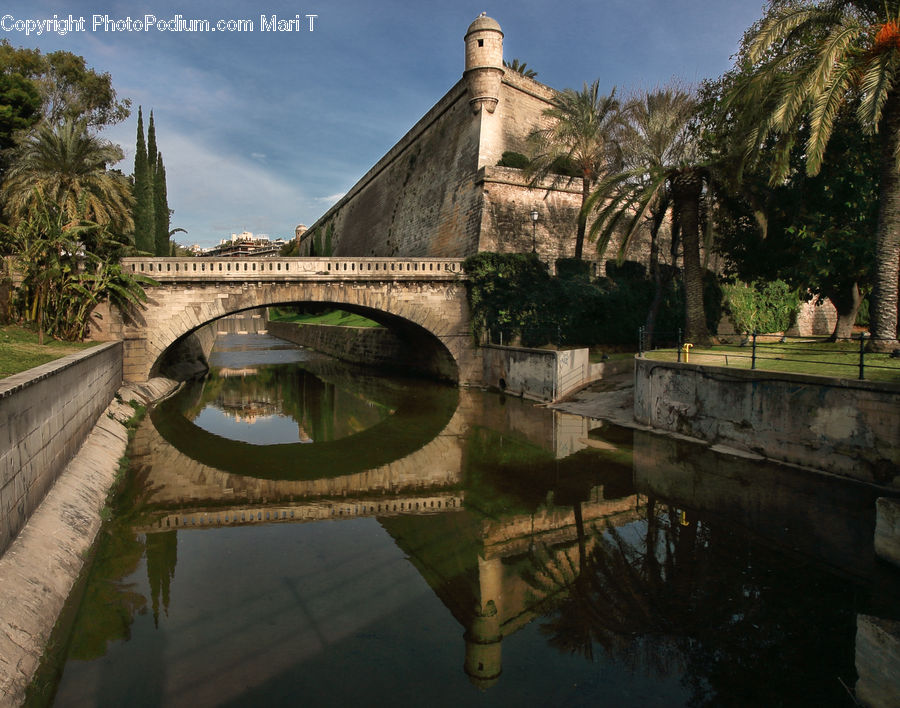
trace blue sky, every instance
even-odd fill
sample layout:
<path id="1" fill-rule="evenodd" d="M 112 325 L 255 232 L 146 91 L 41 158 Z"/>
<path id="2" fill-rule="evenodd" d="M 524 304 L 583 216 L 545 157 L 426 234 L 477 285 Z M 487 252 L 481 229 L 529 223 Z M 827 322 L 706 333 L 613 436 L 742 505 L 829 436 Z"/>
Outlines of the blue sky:
<path id="1" fill-rule="evenodd" d="M 210 247 L 233 232 L 248 231 L 289 238 L 297 223 L 311 224 L 345 192 L 460 78 L 463 70 L 465 29 L 484 10 L 504 29 L 504 57 L 524 60 L 543 83 L 562 90 L 599 78 L 602 90 L 630 91 L 664 84 L 675 78 L 690 84 L 726 72 L 744 30 L 762 14 L 762 0 L 506 0 L 480 1 L 310 0 L 308 5 L 271 0 L 204 2 L 153 0 L 147 4 L 71 1 L 66 3 L 12 0 L 0 10 L 11 21 L 73 16 L 86 18 L 83 33 L 27 35 L 7 18 L 0 36 L 16 46 L 37 47 L 46 52 L 61 48 L 81 55 L 98 71 L 110 73 L 119 96 L 133 100 L 133 117 L 104 133 L 127 152 L 120 169 L 132 171 L 138 105 L 154 111 L 159 146 L 165 160 L 173 225 L 187 229 L 177 240 Z M 108 15 L 110 20 L 142 19 L 147 13 L 167 22 L 179 14 L 186 19 L 223 20 L 252 19 L 253 32 L 113 31 L 92 27 L 94 15 Z M 265 32 L 260 28 L 260 14 L 286 19 L 301 18 L 303 31 Z M 308 30 L 309 14 L 316 15 L 313 32 Z"/>

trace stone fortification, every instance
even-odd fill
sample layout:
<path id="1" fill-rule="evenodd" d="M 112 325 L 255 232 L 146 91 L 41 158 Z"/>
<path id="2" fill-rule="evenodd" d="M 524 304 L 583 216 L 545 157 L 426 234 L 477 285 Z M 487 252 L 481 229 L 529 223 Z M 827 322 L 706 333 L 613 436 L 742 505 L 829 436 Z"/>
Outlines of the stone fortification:
<path id="1" fill-rule="evenodd" d="M 528 153 L 527 136 L 535 129 L 549 123 L 544 113 L 557 93 L 554 89 L 503 67 L 502 31 L 495 21 L 482 15 L 471 24 L 465 36 L 466 62 L 463 77 L 411 130 L 300 238 L 300 255 L 432 257 L 466 257 L 480 251 L 529 252 L 534 244 L 542 259 L 551 264 L 559 257 L 572 257 L 582 186 L 581 179 L 569 178 L 531 188 L 524 170 L 496 167 L 505 151 Z M 647 249 L 637 246 L 631 257 L 647 261 Z M 615 256 L 616 243 L 612 243 L 604 259 Z M 530 216 L 533 209 L 540 215 L 534 226 Z M 591 247 L 587 247 L 585 257 L 595 256 Z"/>

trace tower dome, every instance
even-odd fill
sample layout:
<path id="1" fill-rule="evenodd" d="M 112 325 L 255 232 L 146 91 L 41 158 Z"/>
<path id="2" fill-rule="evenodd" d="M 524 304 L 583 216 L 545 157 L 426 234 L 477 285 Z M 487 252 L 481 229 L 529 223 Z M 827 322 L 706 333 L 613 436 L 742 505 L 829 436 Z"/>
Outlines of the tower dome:
<path id="1" fill-rule="evenodd" d="M 469 27 L 464 38 L 466 47 L 464 76 L 467 80 L 471 105 L 474 113 L 478 113 L 483 106 L 489 113 L 493 113 L 499 100 L 500 84 L 504 73 L 503 62 L 503 33 L 497 21 L 482 13 Z"/>

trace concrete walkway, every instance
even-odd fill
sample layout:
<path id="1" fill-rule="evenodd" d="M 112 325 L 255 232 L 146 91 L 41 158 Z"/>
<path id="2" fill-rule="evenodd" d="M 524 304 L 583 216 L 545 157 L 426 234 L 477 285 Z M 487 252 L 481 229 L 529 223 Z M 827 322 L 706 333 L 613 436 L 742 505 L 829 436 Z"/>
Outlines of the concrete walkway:
<path id="1" fill-rule="evenodd" d="M 121 457 L 125 454 L 128 438 L 125 422 L 135 413 L 130 405 L 114 400 L 100 417 L 82 447 L 60 476 L 25 526 L 0 559 L 0 708 L 23 705 L 27 688 L 38 667 L 54 626 L 79 575 L 102 524 L 100 513 L 116 475 Z M 119 389 L 122 398 L 145 404 L 174 389 L 174 382 L 158 379 L 144 385 Z"/>
<path id="2" fill-rule="evenodd" d="M 550 405 L 547 407 L 590 418 L 599 419 L 627 427 L 647 429 L 634 421 L 634 376 L 632 371 L 611 376 L 595 382 L 569 396 L 564 400 Z"/>

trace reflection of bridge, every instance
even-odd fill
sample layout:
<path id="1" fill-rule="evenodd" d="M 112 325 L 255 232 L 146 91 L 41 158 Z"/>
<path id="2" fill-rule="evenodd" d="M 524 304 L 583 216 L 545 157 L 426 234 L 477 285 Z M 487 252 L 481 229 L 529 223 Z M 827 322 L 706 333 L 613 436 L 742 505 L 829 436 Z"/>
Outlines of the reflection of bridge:
<path id="1" fill-rule="evenodd" d="M 335 502 L 329 501 L 306 502 L 287 505 L 267 505 L 236 508 L 200 510 L 168 514 L 155 520 L 151 525 L 133 527 L 136 532 L 149 533 L 173 530 L 245 525 L 264 523 L 290 523 L 370 516 L 391 516 L 401 514 L 425 514 L 461 510 L 464 499 L 464 494 L 434 493 L 429 495 L 411 496 L 392 496 L 386 500 L 358 499 L 344 499 Z"/>
<path id="2" fill-rule="evenodd" d="M 269 305 L 309 302 L 330 304 L 364 315 L 396 330 L 409 342 L 409 347 L 423 350 L 432 361 L 435 371 L 454 370 L 459 384 L 478 383 L 481 379 L 480 363 L 474 357 L 461 259 L 325 258 L 125 258 L 122 265 L 127 271 L 154 279 L 159 285 L 146 288 L 149 299 L 145 309 L 136 314 L 136 322 L 124 323 L 111 315 L 107 334 L 125 339 L 124 372 L 126 381 L 144 381 L 155 372 L 162 354 L 180 338 L 223 316 Z"/>

